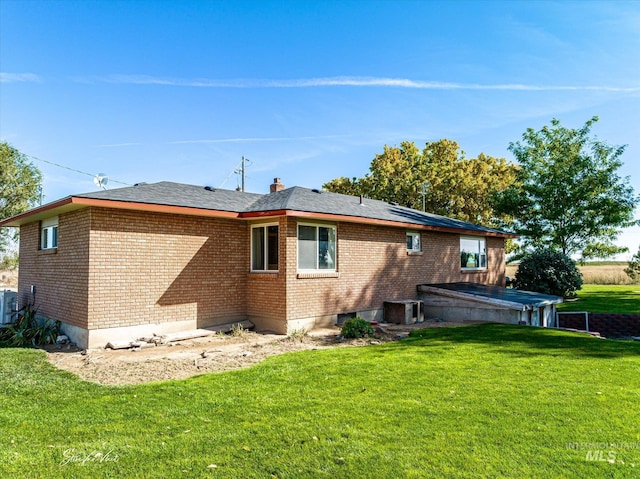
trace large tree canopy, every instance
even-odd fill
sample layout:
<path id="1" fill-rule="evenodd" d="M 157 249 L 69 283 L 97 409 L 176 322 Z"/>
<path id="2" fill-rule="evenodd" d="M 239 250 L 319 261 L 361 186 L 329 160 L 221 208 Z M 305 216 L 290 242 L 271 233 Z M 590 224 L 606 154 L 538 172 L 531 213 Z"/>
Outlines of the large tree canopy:
<path id="1" fill-rule="evenodd" d="M 632 225 L 634 209 L 638 201 L 628 179 L 618 175 L 625 146 L 611 146 L 590 135 L 592 126 L 599 118 L 594 116 L 579 129 L 570 129 L 561 125 L 559 120 L 553 119 L 550 126 L 544 126 L 541 130 L 527 129 L 520 141 L 510 144 L 509 149 L 515 156 L 520 166 L 518 180 L 509 189 L 498 195 L 496 210 L 515 219 L 513 225 L 516 233 L 520 234 L 525 247 L 548 247 L 558 249 L 568 256 L 580 253 L 584 259 L 599 257 L 604 258 L 625 250 L 613 244 L 621 228 Z"/>
<path id="2" fill-rule="evenodd" d="M 37 204 L 42 178 L 40 170 L 27 160 L 26 156 L 6 142 L 0 142 L 0 220 L 23 212 Z M 0 256 L 2 256 L 9 241 L 14 238 L 17 233 L 6 228 L 0 228 Z"/>
<path id="3" fill-rule="evenodd" d="M 364 195 L 371 198 L 386 201 L 393 201 L 404 206 L 422 210 L 423 205 L 423 187 L 425 192 L 424 200 L 426 211 L 433 213 L 486 225 L 495 225 L 495 214 L 489 198 L 495 194 L 504 190 L 512 184 L 516 177 L 517 167 L 503 159 L 481 154 L 476 158 L 466 159 L 458 144 L 454 141 L 443 139 L 435 142 L 427 142 L 422 152 L 413 142 L 402 142 L 399 147 L 395 146 L 391 147 L 385 145 L 384 150 L 373 159 L 370 168 L 370 173 L 361 178 L 337 178 L 323 185 L 324 190 L 352 195 Z"/>

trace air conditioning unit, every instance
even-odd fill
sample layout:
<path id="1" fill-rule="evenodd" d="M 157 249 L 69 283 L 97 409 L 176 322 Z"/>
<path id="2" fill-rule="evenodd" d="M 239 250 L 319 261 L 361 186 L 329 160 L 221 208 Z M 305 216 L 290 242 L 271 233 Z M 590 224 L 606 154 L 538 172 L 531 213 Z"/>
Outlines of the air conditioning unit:
<path id="1" fill-rule="evenodd" d="M 17 293 L 9 290 L 0 291 L 0 324 L 6 324 L 14 322 L 17 303 Z"/>
<path id="2" fill-rule="evenodd" d="M 384 301 L 384 320 L 391 323 L 408 325 L 409 324 L 420 323 L 424 321 L 424 305 L 423 301 L 415 300 L 400 300 L 396 301 Z"/>

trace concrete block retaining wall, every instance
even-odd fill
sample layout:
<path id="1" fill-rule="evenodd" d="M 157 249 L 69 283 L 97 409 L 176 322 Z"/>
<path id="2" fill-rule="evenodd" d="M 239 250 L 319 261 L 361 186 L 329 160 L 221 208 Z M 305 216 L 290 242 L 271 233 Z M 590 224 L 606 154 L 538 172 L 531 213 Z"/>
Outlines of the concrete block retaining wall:
<path id="1" fill-rule="evenodd" d="M 598 331 L 603 337 L 621 337 L 640 336 L 640 314 L 623 314 L 601 313 L 588 313 L 588 331 Z M 585 313 L 561 313 L 559 316 L 559 327 L 586 330 Z"/>

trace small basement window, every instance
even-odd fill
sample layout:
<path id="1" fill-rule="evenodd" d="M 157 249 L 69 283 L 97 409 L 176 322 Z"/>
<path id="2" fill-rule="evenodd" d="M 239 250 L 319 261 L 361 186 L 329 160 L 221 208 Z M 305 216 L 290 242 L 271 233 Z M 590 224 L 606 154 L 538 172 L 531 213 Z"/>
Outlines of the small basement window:
<path id="1" fill-rule="evenodd" d="M 358 313 L 354 312 L 349 312 L 347 313 L 342 313 L 337 315 L 337 325 L 342 325 L 345 321 L 349 319 L 356 318 Z"/>
<path id="2" fill-rule="evenodd" d="M 406 243 L 408 252 L 421 252 L 421 234 L 418 232 L 414 232 L 408 231 L 406 234 Z"/>
<path id="3" fill-rule="evenodd" d="M 57 248 L 58 244 L 58 216 L 41 221 L 40 234 L 40 247 L 42 250 L 51 249 Z"/>
<path id="4" fill-rule="evenodd" d="M 484 237 L 472 237 L 462 236 L 460 239 L 460 248 L 461 268 L 465 270 L 475 270 L 486 269 L 487 265 L 486 240 Z"/>

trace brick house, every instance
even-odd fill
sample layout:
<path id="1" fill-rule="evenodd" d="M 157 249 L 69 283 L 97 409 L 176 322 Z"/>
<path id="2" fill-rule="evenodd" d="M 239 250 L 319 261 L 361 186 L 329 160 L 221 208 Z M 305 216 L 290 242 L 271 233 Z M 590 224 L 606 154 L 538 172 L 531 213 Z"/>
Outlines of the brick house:
<path id="1" fill-rule="evenodd" d="M 417 284 L 467 282 L 491 285 L 505 285 L 504 239 L 512 236 L 502 231 L 414 210 L 391 203 L 295 187 L 285 189 L 277 178 L 267 195 L 164 182 L 71 196 L 39 207 L 0 222 L 0 226 L 20 226 L 20 267 L 18 293 L 20 305 L 33 300 L 42 315 L 63 321 L 63 331 L 81 347 L 103 346 L 107 341 L 202 328 L 248 319 L 259 329 L 280 332 L 335 324 L 338 315 L 359 315 L 371 320 L 380 320 L 384 300 L 417 299 Z"/>

